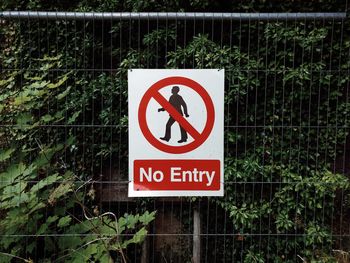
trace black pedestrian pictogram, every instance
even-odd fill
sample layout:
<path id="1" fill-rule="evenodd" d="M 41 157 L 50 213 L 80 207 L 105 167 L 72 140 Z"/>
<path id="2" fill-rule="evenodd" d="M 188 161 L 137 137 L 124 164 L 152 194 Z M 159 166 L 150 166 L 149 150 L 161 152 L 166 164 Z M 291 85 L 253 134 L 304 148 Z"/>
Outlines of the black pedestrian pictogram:
<path id="1" fill-rule="evenodd" d="M 156 82 L 146 91 L 141 100 L 139 105 L 138 114 L 139 125 L 143 135 L 151 145 L 161 151 L 174 154 L 183 154 L 192 151 L 202 145 L 207 140 L 213 129 L 215 120 L 215 112 L 214 105 L 209 94 L 200 84 L 189 78 L 177 76 L 163 78 Z M 206 122 L 203 130 L 199 131 L 195 128 L 192 125 L 182 114 L 182 110 L 183 106 L 180 107 L 181 111 L 180 113 L 159 91 L 163 88 L 175 84 L 184 86 L 182 90 L 190 89 L 197 93 L 202 99 L 205 105 L 206 111 Z M 155 137 L 151 131 L 147 119 L 147 110 L 149 103 L 153 98 L 182 128 L 194 139 L 190 142 L 182 145 L 171 145 L 163 143 L 160 139 Z M 162 109 L 158 110 L 162 112 Z"/>
<path id="2" fill-rule="evenodd" d="M 172 94 L 169 99 L 169 102 L 176 110 L 178 112 L 182 115 L 180 116 L 186 115 L 184 116 L 189 117 L 187 110 L 187 106 L 183 98 L 178 94 L 180 90 L 181 89 L 177 86 L 173 86 L 172 89 Z M 176 122 L 174 118 L 169 114 L 169 118 L 166 124 L 165 135 L 165 136 L 160 138 L 160 139 L 168 142 L 171 138 L 171 129 L 172 125 Z M 188 136 L 186 130 L 179 124 L 179 125 L 181 133 L 181 139 L 177 142 L 180 143 L 187 142 Z M 165 111 L 165 109 L 164 108 L 160 108 L 159 107 L 158 112 Z M 182 110 L 183 107 L 183 112 Z"/>

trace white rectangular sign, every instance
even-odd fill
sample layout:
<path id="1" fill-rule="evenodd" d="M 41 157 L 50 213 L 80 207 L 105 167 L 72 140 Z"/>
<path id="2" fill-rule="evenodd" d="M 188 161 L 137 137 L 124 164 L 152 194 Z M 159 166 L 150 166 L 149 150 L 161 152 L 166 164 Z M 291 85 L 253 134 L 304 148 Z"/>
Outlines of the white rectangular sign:
<path id="1" fill-rule="evenodd" d="M 129 128 L 129 196 L 134 197 L 167 196 L 222 196 L 224 183 L 223 159 L 224 133 L 224 70 L 220 69 L 133 69 L 128 71 L 128 94 Z"/>

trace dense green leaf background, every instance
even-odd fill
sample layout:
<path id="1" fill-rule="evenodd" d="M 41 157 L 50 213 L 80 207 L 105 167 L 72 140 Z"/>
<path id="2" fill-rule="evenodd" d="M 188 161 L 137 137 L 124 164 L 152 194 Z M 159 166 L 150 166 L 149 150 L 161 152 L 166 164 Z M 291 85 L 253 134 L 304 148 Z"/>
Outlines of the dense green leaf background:
<path id="1" fill-rule="evenodd" d="M 349 240 L 345 233 L 349 227 L 350 207 L 349 182 L 346 173 L 346 146 L 349 132 L 350 28 L 349 21 L 204 21 L 200 20 L 178 21 L 74 21 L 23 20 L 19 21 L 3 21 L 1 29 L 0 130 L 0 233 L 0 262 L 15 262 L 15 257 L 36 262 L 97 262 L 122 261 L 129 256 L 127 246 L 142 242 L 147 233 L 147 226 L 156 216 L 147 200 L 140 201 L 139 211 L 115 217 L 99 201 L 99 189 L 93 182 L 103 180 L 127 180 L 127 68 L 224 68 L 226 77 L 225 94 L 225 197 L 191 201 L 209 205 L 201 216 L 216 227 L 205 229 L 209 234 L 224 233 L 226 238 L 203 239 L 206 261 L 221 260 L 243 262 L 334 262 L 340 259 L 334 250 L 350 251 Z M 341 1 L 243 1 L 239 2 L 195 0 L 187 1 L 119 1 L 115 0 L 93 1 L 35 1 L 3 1 L 0 6 L 4 10 L 128 11 L 287 12 L 346 11 L 346 3 Z M 190 260 L 191 255 L 183 253 L 179 262 Z M 119 178 L 113 178 L 108 168 L 116 172 Z M 224 224 L 218 223 L 218 219 L 225 218 Z"/>

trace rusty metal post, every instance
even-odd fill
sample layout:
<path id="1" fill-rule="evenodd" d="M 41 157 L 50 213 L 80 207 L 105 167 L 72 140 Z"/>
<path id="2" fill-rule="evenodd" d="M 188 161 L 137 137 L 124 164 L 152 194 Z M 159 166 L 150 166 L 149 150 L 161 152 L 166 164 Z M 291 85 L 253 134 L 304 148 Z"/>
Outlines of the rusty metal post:
<path id="1" fill-rule="evenodd" d="M 193 212 L 193 255 L 192 262 L 195 263 L 200 263 L 201 253 L 201 243 L 200 239 L 201 227 L 200 217 L 199 206 L 195 206 Z"/>
<path id="2" fill-rule="evenodd" d="M 146 235 L 145 239 L 142 244 L 141 260 L 139 261 L 142 263 L 148 263 L 149 261 L 149 239 L 148 235 Z M 150 228 L 148 228 L 148 232 L 150 232 Z"/>

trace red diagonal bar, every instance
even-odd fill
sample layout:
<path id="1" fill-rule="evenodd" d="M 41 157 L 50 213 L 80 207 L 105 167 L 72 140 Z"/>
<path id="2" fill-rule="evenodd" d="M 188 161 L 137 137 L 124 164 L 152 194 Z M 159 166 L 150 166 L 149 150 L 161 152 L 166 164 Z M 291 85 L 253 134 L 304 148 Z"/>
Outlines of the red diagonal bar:
<path id="1" fill-rule="evenodd" d="M 171 117 L 175 119 L 181 126 L 183 128 L 189 133 L 194 140 L 195 140 L 201 136 L 201 134 L 184 118 L 168 101 L 157 91 L 152 94 L 154 99 L 169 113 Z"/>

